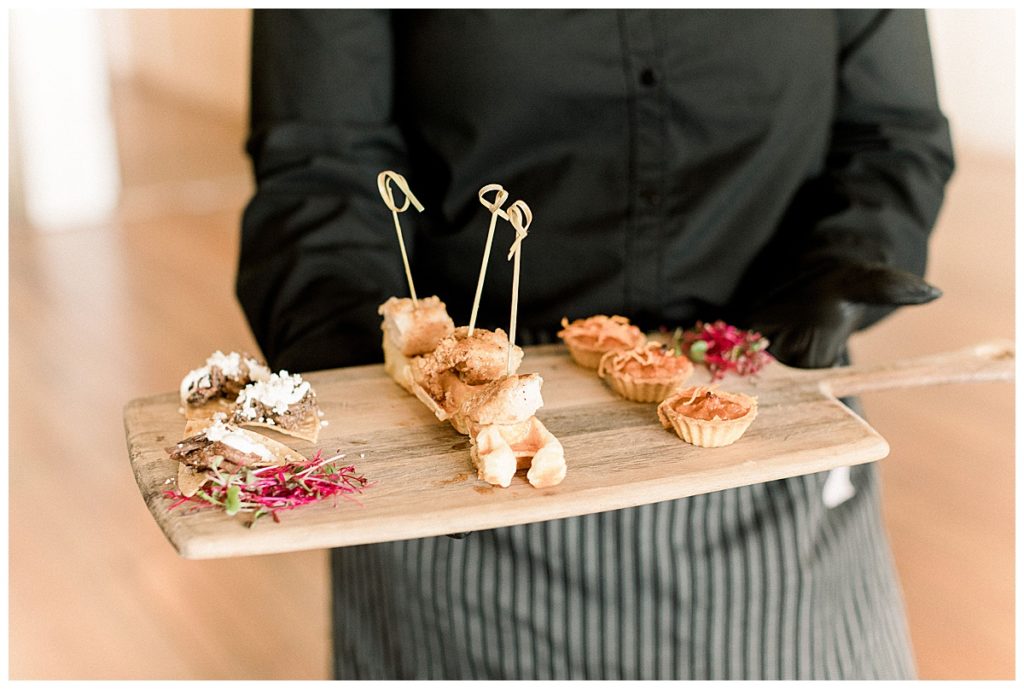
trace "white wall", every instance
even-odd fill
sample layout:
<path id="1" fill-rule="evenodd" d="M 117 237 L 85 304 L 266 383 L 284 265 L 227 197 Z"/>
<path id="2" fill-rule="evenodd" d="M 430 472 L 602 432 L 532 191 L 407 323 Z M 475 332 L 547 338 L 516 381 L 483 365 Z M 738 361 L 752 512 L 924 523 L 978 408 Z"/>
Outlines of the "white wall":
<path id="1" fill-rule="evenodd" d="M 36 230 L 57 231 L 107 223 L 116 209 L 120 184 L 115 134 L 109 104 L 109 84 L 97 11 L 86 9 L 20 9 L 10 13 L 10 95 L 12 166 L 19 168 L 12 176 L 19 182 L 12 192 L 21 195 L 14 207 L 23 211 Z"/>
<path id="2" fill-rule="evenodd" d="M 940 100 L 945 113 L 950 120 L 955 148 L 959 151 L 968 150 L 990 154 L 1014 156 L 1015 106 L 1015 12 L 1010 9 L 961 10 L 957 9 L 929 9 L 927 13 Z"/>

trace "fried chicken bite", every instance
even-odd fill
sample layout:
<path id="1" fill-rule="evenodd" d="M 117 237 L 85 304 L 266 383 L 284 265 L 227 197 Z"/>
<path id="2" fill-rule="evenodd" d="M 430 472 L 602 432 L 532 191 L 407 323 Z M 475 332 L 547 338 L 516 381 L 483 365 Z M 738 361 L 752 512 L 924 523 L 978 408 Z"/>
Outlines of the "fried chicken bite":
<path id="1" fill-rule="evenodd" d="M 420 400 L 442 421 L 448 420 L 458 432 L 469 435 L 471 440 L 471 457 L 481 479 L 508 488 L 517 469 L 528 469 L 527 478 L 536 488 L 556 485 L 565 477 L 566 469 L 562 445 L 533 414 L 544 404 L 541 394 L 542 378 L 537 374 L 514 375 L 523 360 L 523 349 L 511 345 L 505 331 L 476 328 L 470 337 L 468 327 L 445 329 L 436 311 L 418 316 L 411 310 L 411 302 L 392 298 L 379 308 L 383 316 L 385 367 L 391 376 Z M 507 375 L 510 362 L 513 375 Z M 427 300 L 420 300 L 421 308 Z"/>
<path id="2" fill-rule="evenodd" d="M 392 297 L 378 307 L 378 313 L 384 317 L 382 328 L 386 338 L 390 338 L 395 347 L 403 356 L 410 357 L 431 352 L 443 338 L 451 334 L 454 329 L 454 322 L 448 314 L 444 303 L 436 295 L 419 299 L 416 306 L 411 299 Z"/>
<path id="3" fill-rule="evenodd" d="M 468 333 L 468 327 L 455 328 L 450 335 L 442 339 L 433 350 L 432 355 L 438 366 L 454 370 L 463 382 L 470 385 L 487 383 L 507 374 L 509 340 L 505 331 L 499 328 L 493 331 L 480 328 L 475 329 L 471 337 Z M 523 350 L 517 346 L 512 347 L 512 372 L 517 371 L 523 357 Z"/>
<path id="4" fill-rule="evenodd" d="M 535 413 L 543 404 L 541 389 L 543 379 L 537 373 L 504 377 L 479 387 L 473 395 L 464 399 L 457 413 L 452 416 L 452 425 L 471 437 L 471 456 L 481 479 L 494 485 L 508 487 L 517 469 L 528 469 L 527 478 L 534 487 L 552 486 L 561 482 L 566 472 L 563 446 L 536 417 Z"/>
<path id="5" fill-rule="evenodd" d="M 390 298 L 377 309 L 382 316 L 383 346 L 386 372 L 409 392 L 414 392 L 411 369 L 411 358 L 431 352 L 443 338 L 451 334 L 454 329 L 454 322 L 447 313 L 445 305 L 437 296 L 419 299 L 416 307 L 410 298 Z"/>
<path id="6" fill-rule="evenodd" d="M 506 376 L 509 342 L 504 330 L 492 331 L 476 328 L 472 336 L 468 336 L 468 328 L 460 327 L 439 342 L 434 350 L 410 361 L 409 370 L 414 394 L 432 409 L 440 420 L 446 420 L 457 411 L 463 399 L 473 394 L 476 387 Z M 512 349 L 512 373 L 518 369 L 523 357 L 523 350 L 515 345 Z"/>

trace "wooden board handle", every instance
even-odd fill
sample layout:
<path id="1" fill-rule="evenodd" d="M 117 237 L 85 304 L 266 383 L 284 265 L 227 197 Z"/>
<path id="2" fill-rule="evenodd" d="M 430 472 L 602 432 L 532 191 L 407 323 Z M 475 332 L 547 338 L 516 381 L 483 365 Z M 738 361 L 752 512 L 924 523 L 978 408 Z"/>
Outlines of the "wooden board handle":
<path id="1" fill-rule="evenodd" d="M 838 397 L 861 394 L 872 391 L 951 383 L 994 381 L 1010 381 L 1014 380 L 1015 352 L 1014 342 L 1008 340 L 993 340 L 955 351 L 903 360 L 886 364 L 842 367 L 818 371 L 822 389 Z"/>

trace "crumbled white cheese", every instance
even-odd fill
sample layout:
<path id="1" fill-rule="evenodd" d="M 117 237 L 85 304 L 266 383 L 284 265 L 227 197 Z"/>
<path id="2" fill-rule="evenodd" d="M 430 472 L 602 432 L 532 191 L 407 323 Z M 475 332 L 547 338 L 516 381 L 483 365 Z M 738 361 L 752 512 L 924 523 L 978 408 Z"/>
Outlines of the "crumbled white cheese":
<path id="1" fill-rule="evenodd" d="M 182 402 L 186 403 L 188 396 L 195 390 L 202 388 L 208 388 L 212 385 L 209 366 L 205 366 L 200 368 L 192 370 L 183 378 L 180 388 L 180 397 Z"/>
<path id="2" fill-rule="evenodd" d="M 217 366 L 227 377 L 234 378 L 240 374 L 241 356 L 236 352 L 232 352 L 225 354 L 217 349 L 206 361 L 207 366 Z"/>
<path id="3" fill-rule="evenodd" d="M 261 364 L 258 360 L 251 358 L 247 358 L 246 361 L 249 371 L 250 380 L 255 381 L 265 381 L 269 379 L 271 375 L 271 371 L 268 367 Z"/>
<path id="4" fill-rule="evenodd" d="M 299 374 L 289 375 L 287 371 L 283 370 L 278 373 L 273 373 L 264 381 L 256 381 L 248 385 L 240 392 L 236 402 L 238 408 L 237 414 L 248 420 L 256 420 L 259 414 L 256 408 L 256 402 L 270 409 L 276 414 L 282 414 L 286 413 L 290 405 L 295 404 L 302 400 L 310 391 L 310 384 L 302 379 Z"/>
<path id="5" fill-rule="evenodd" d="M 254 454 L 265 460 L 273 460 L 275 455 L 263 445 L 250 437 L 242 430 L 217 420 L 205 430 L 206 438 L 213 442 L 220 442 L 243 453 Z"/>
<path id="6" fill-rule="evenodd" d="M 244 359 L 238 352 L 231 352 L 226 354 L 221 351 L 217 350 L 207 358 L 205 366 L 191 371 L 183 378 L 180 389 L 181 402 L 186 402 L 188 396 L 198 389 L 212 387 L 211 368 L 215 366 L 221 370 L 225 376 L 236 380 L 242 377 L 241 365 Z M 256 359 L 245 356 L 244 361 L 248 370 L 248 381 L 267 381 L 271 375 L 270 369 L 262 364 Z"/>

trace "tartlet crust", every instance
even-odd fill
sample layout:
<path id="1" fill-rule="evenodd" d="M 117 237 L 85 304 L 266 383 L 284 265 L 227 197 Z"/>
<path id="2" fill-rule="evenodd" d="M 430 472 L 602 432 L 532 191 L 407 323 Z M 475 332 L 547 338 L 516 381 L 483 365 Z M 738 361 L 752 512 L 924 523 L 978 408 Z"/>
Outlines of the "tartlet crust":
<path id="1" fill-rule="evenodd" d="M 632 349 L 646 343 L 646 336 L 637 326 L 631 325 L 628 319 L 622 316 L 595 315 L 584 319 L 578 319 L 570 323 L 566 317 L 561 320 L 562 330 L 557 334 L 565 343 L 574 361 L 584 368 L 597 369 L 604 354 L 610 351 L 620 351 Z M 596 335 L 597 342 L 592 341 Z"/>
<path id="2" fill-rule="evenodd" d="M 757 399 L 748 395 L 721 391 L 708 386 L 695 386 L 678 391 L 661 402 L 658 407 L 658 416 L 665 429 L 673 429 L 681 439 L 696 446 L 710 448 L 727 446 L 737 441 L 749 427 L 757 415 Z M 709 391 L 721 398 L 741 405 L 747 410 L 741 416 L 725 419 L 719 418 L 703 419 L 685 414 L 686 401 L 695 399 Z"/>
<path id="3" fill-rule="evenodd" d="M 661 354 L 665 350 L 661 344 L 649 342 L 631 350 L 605 352 L 601 359 L 598 368 L 598 375 L 607 382 L 616 393 L 628 400 L 640 402 L 661 402 L 689 379 L 695 369 L 688 359 L 670 354 Z M 652 368 L 659 367 L 659 358 L 671 356 L 684 366 L 677 365 L 674 371 L 665 366 L 653 375 L 635 376 L 626 369 L 631 361 L 636 361 L 639 365 Z"/>

